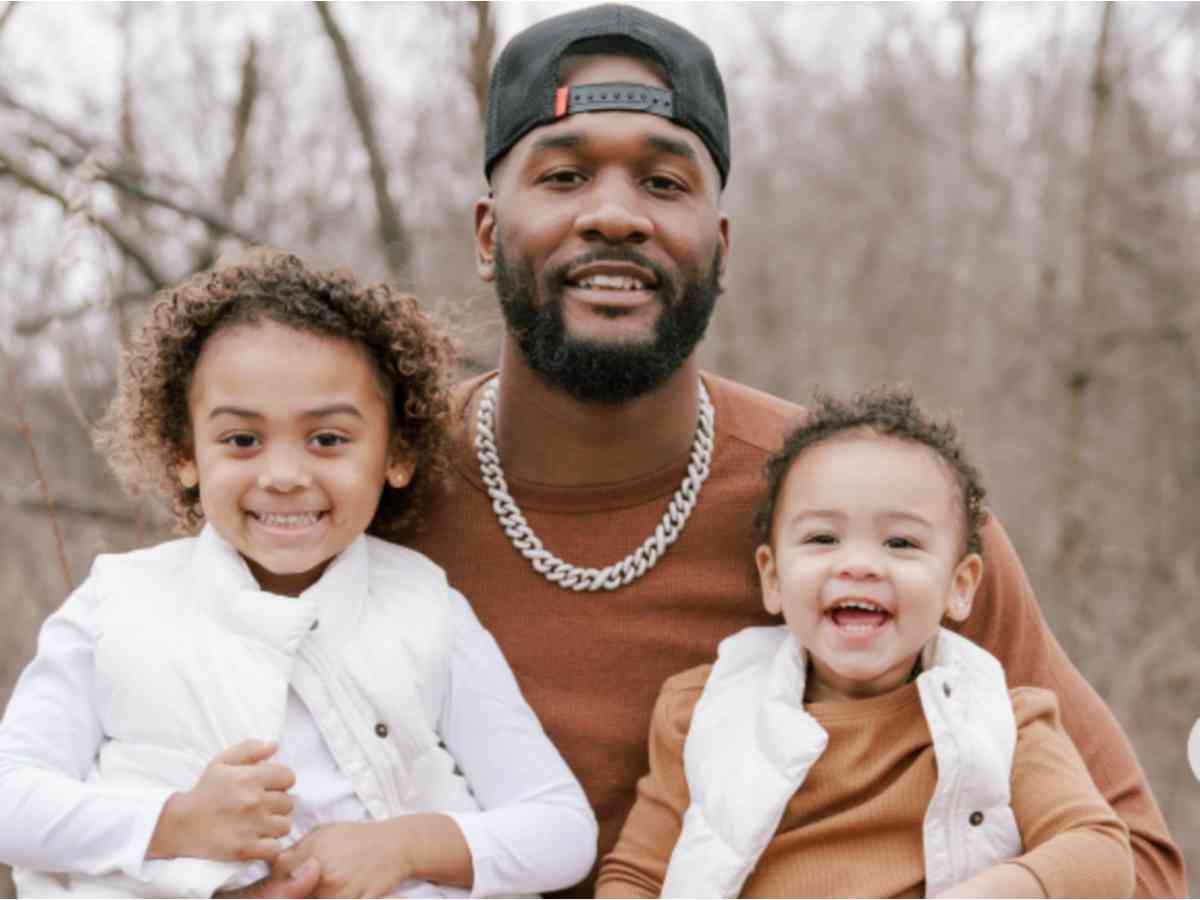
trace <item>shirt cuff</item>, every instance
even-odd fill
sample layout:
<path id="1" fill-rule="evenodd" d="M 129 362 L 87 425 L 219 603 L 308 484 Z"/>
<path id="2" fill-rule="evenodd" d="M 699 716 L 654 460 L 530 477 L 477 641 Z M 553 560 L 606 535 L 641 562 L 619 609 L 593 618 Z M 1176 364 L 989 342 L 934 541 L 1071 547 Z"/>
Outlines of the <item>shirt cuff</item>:
<path id="1" fill-rule="evenodd" d="M 473 881 L 469 897 L 502 896 L 509 893 L 500 882 L 499 874 L 496 870 L 496 843 L 485 823 L 485 812 L 453 812 L 447 811 L 442 813 L 453 821 L 462 833 L 472 858 Z"/>
<path id="2" fill-rule="evenodd" d="M 230 863 L 189 857 L 156 859 L 147 859 L 148 846 L 166 803 L 176 790 L 169 788 L 140 792 L 134 803 L 143 808 L 133 823 L 134 832 L 129 847 L 139 855 L 120 867 L 121 872 L 145 887 L 148 891 L 147 896 L 210 897 L 219 889 L 242 887 L 257 880 L 268 873 L 267 867 L 261 863 Z"/>
<path id="3" fill-rule="evenodd" d="M 149 846 L 163 809 L 170 797 L 179 791 L 171 788 L 143 789 L 128 794 L 128 808 L 132 810 L 130 838 L 127 844 L 128 859 L 118 860 L 119 871 L 131 877 L 143 881 L 147 879 L 146 865 Z"/>

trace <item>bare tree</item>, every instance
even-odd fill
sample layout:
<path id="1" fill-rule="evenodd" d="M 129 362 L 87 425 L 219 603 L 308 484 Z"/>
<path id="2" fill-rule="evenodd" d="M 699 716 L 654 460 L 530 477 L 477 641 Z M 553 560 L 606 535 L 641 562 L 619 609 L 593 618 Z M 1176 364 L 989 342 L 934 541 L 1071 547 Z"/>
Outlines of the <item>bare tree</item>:
<path id="1" fill-rule="evenodd" d="M 368 158 L 371 184 L 377 209 L 379 235 L 391 278 L 396 280 L 411 281 L 410 242 L 398 208 L 391 197 L 388 182 L 388 169 L 376 133 L 373 120 L 373 108 L 367 83 L 361 73 L 348 42 L 333 16 L 330 4 L 317 1 L 314 6 L 327 36 L 333 46 L 342 76 L 348 103 L 359 130 L 363 146 Z"/>
<path id="2" fill-rule="evenodd" d="M 1104 226 L 1101 217 L 1108 165 L 1108 126 L 1113 104 L 1113 74 L 1109 56 L 1115 4 L 1109 0 L 1102 7 L 1090 82 L 1090 126 L 1086 157 L 1079 243 L 1079 296 L 1072 315 L 1073 338 L 1065 386 L 1068 393 L 1067 418 L 1064 424 L 1064 448 L 1059 477 L 1060 484 L 1056 499 L 1063 515 L 1054 564 L 1056 573 L 1063 582 L 1077 574 L 1087 528 L 1087 515 L 1081 496 L 1081 488 L 1090 473 L 1086 450 L 1088 431 L 1088 396 L 1097 376 L 1093 334 L 1097 320 L 1104 314 L 1102 255 L 1100 233 Z"/>
<path id="3" fill-rule="evenodd" d="M 487 93 L 490 76 L 492 58 L 496 42 L 496 34 L 491 4 L 480 0 L 474 0 L 469 5 L 474 19 L 475 27 L 467 48 L 465 75 L 478 109 L 480 125 L 486 125 L 487 107 Z"/>

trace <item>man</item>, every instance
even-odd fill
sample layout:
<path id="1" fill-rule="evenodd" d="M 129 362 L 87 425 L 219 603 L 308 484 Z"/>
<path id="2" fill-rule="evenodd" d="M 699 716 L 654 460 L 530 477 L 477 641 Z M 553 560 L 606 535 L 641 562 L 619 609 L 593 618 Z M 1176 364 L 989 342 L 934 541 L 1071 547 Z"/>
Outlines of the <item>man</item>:
<path id="1" fill-rule="evenodd" d="M 491 77 L 485 168 L 491 190 L 475 207 L 479 275 L 495 285 L 506 322 L 498 372 L 461 385 L 455 471 L 429 526 L 412 544 L 439 562 L 497 639 L 543 725 L 582 782 L 600 820 L 600 856 L 613 846 L 646 766 L 646 738 L 652 706 L 664 678 L 714 657 L 718 640 L 748 625 L 767 624 L 753 573 L 752 519 L 762 464 L 799 408 L 700 371 L 694 354 L 718 295 L 732 236 L 719 199 L 730 170 L 729 131 L 722 81 L 707 45 L 671 22 L 630 7 L 601 5 L 546 20 L 517 35 L 502 52 Z M 986 576 L 965 633 L 1004 660 L 1013 684 L 1038 684 L 1058 690 L 1066 723 L 1103 792 L 1132 829 L 1141 895 L 1185 894 L 1182 862 L 1120 727 L 1049 634 L 1019 562 L 998 523 L 985 528 Z M 592 879 L 572 891 L 591 894 Z"/>
<path id="2" fill-rule="evenodd" d="M 507 322 L 498 372 L 462 386 L 462 427 L 453 482 L 418 547 L 440 562 L 499 642 L 545 728 L 585 786 L 600 822 L 600 855 L 611 849 L 646 768 L 645 739 L 653 702 L 665 677 L 713 658 L 718 640 L 744 626 L 765 623 L 753 578 L 752 515 L 762 464 L 798 408 L 699 371 L 695 350 L 716 299 L 730 246 L 730 225 L 719 204 L 730 165 L 728 121 L 721 78 L 707 45 L 673 23 L 631 7 L 601 5 L 540 22 L 513 38 L 497 61 L 490 86 L 485 167 L 492 191 L 475 206 L 476 239 L 480 277 L 494 283 Z M 1066 725 L 1103 792 L 1131 828 L 1141 895 L 1186 894 L 1182 862 L 1120 727 L 1050 635 L 1019 562 L 999 524 L 986 528 L 987 575 L 965 633 L 997 654 L 1007 665 L 1011 684 L 1039 684 L 1058 690 Z M 674 539 L 610 573 L 592 573 L 628 556 L 660 529 Z M 707 435 L 701 398 L 703 382 L 714 406 L 715 434 Z"/>

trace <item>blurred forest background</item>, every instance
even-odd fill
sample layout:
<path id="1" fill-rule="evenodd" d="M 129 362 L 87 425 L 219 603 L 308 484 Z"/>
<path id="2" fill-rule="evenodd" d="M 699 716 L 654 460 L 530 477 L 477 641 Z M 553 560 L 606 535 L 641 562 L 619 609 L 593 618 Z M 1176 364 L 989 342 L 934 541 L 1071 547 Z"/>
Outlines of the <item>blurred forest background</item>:
<path id="1" fill-rule="evenodd" d="M 1200 889 L 1200 786 L 1187 768 L 1185 742 L 1200 705 L 1200 7 L 1186 4 L 648 5 L 710 41 L 724 70 L 734 125 L 734 169 L 724 200 L 735 230 L 727 289 L 703 352 L 708 368 L 801 401 L 817 386 L 845 392 L 885 380 L 910 382 L 931 408 L 956 411 L 1058 638 L 1128 731 Z M 291 250 L 314 262 L 400 282 L 463 326 L 467 371 L 491 367 L 500 326 L 491 294 L 474 276 L 470 204 L 481 191 L 482 117 L 488 67 L 509 35 L 565 4 L 0 5 L 0 456 L 7 474 L 0 482 L 0 704 L 33 651 L 37 627 L 86 573 L 94 554 L 155 542 L 167 534 L 159 507 L 123 498 L 87 436 L 112 394 L 118 349 L 155 291 L 255 242 Z"/>

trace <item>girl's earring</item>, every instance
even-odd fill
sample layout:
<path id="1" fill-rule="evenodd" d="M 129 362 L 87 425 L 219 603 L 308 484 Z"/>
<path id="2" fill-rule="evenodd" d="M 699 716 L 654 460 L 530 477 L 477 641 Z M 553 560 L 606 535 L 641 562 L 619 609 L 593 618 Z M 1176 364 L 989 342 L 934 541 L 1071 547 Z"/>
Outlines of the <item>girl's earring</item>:
<path id="1" fill-rule="evenodd" d="M 190 461 L 182 464 L 179 468 L 178 475 L 179 481 L 184 488 L 189 490 L 195 488 L 198 484 L 198 475 L 195 463 Z"/>
<path id="2" fill-rule="evenodd" d="M 387 473 L 387 480 L 390 486 L 397 490 L 405 487 L 410 483 L 415 471 L 415 465 L 407 459 L 402 459 L 392 463 L 389 467 Z"/>

